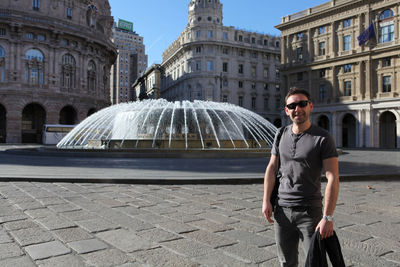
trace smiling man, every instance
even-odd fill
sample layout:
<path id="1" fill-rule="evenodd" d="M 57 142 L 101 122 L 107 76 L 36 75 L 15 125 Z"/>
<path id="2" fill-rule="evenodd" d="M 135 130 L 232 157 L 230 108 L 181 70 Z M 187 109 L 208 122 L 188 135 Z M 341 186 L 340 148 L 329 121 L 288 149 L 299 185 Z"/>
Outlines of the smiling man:
<path id="1" fill-rule="evenodd" d="M 312 236 L 315 231 L 320 231 L 322 239 L 332 236 L 334 227 L 333 216 L 339 191 L 338 156 L 334 140 L 327 131 L 311 123 L 310 116 L 314 106 L 307 91 L 291 87 L 285 99 L 285 114 L 291 119 L 292 124 L 285 127 L 277 133 L 271 153 L 271 157 L 265 173 L 262 212 L 268 222 L 274 223 L 277 252 L 281 266 L 298 266 L 298 248 L 299 240 L 302 240 L 305 254 L 307 254 Z M 278 167 L 281 175 L 276 204 L 273 208 L 270 199 L 275 182 L 275 177 Z M 325 191 L 324 205 L 322 205 L 321 182 L 321 175 L 323 169 L 328 181 Z M 271 219 L 274 212 L 275 222 Z M 278 138 L 280 131 L 282 135 Z"/>

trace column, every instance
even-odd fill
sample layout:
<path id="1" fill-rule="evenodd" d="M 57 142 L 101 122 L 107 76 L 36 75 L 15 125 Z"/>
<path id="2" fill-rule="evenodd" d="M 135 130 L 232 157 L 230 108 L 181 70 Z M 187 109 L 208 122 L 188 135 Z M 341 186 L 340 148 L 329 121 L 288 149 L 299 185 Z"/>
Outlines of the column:
<path id="1" fill-rule="evenodd" d="M 335 22 L 332 22 L 331 25 L 332 30 L 331 35 L 331 43 L 330 47 L 331 47 L 330 53 L 330 57 L 332 58 L 336 56 L 337 49 L 336 45 L 336 41 L 335 34 L 336 33 L 335 28 Z"/>

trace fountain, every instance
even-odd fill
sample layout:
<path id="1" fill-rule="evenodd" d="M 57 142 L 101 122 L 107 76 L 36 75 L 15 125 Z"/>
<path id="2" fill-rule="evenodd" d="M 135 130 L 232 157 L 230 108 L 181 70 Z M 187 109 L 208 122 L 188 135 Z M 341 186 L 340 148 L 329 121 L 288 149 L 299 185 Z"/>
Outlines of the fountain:
<path id="1" fill-rule="evenodd" d="M 163 99 L 117 104 L 101 110 L 87 118 L 79 124 L 56 145 L 58 149 L 122 149 L 205 150 L 222 150 L 226 149 L 235 150 L 270 149 L 277 128 L 260 116 L 250 111 L 232 104 L 195 100 L 194 102 L 184 101 L 169 102 Z"/>

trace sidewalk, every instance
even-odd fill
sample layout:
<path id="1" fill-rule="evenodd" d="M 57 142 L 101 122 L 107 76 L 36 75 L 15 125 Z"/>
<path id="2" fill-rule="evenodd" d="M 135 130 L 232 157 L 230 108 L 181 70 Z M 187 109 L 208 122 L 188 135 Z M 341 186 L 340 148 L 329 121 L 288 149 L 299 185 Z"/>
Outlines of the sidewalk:
<path id="1" fill-rule="evenodd" d="M 267 159 L 195 159 L 108 159 L 53 157 L 30 155 L 18 155 L 0 152 L 0 176 L 3 180 L 0 184 L 0 266 L 175 266 L 278 266 L 273 227 L 261 216 L 262 178 Z M 400 158 L 398 151 L 380 151 L 348 150 L 340 158 L 342 183 L 335 218 L 335 227 L 340 241 L 347 266 L 400 266 L 400 184 L 398 179 Z M 134 183 L 128 184 L 115 182 L 133 181 L 137 178 L 142 184 Z M 74 174 L 79 178 L 66 182 L 58 177 L 74 178 Z"/>

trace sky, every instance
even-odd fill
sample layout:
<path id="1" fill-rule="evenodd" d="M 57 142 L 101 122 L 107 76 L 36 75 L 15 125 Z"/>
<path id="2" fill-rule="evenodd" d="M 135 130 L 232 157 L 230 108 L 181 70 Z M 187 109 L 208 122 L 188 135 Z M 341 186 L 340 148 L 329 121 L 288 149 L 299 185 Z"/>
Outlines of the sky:
<path id="1" fill-rule="evenodd" d="M 115 21 L 121 19 L 133 22 L 133 30 L 143 38 L 145 46 L 145 52 L 148 56 L 148 67 L 155 63 L 161 63 L 163 51 L 167 49 L 180 35 L 185 28 L 188 22 L 188 5 L 191 0 L 109 0 L 111 8 L 111 13 Z M 223 7 L 223 18 L 222 22 L 224 26 L 233 26 L 240 29 L 279 36 L 281 32 L 273 27 L 281 23 L 281 17 L 283 17 L 330 1 L 328 0 L 226 0 L 221 0 Z"/>

